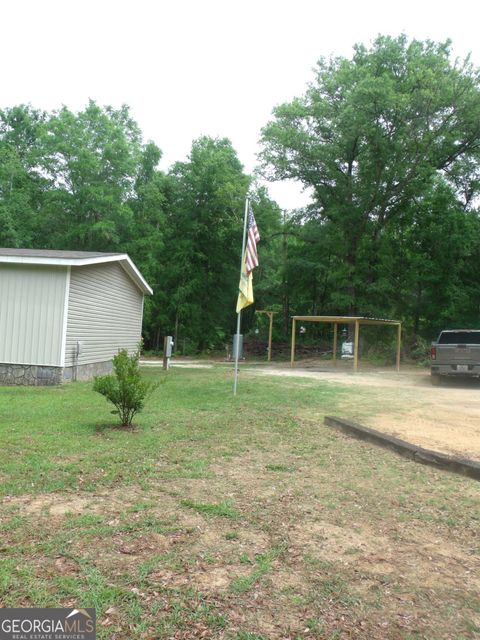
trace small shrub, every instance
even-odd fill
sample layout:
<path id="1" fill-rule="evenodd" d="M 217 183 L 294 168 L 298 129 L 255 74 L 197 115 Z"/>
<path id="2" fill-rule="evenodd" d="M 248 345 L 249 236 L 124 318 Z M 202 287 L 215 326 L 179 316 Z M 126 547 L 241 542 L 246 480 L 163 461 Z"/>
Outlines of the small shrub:
<path id="1" fill-rule="evenodd" d="M 113 359 L 113 365 L 114 373 L 110 375 L 95 377 L 93 389 L 102 395 L 116 407 L 111 413 L 118 414 L 122 426 L 127 427 L 132 426 L 132 421 L 135 415 L 143 409 L 147 395 L 157 388 L 158 384 L 142 379 L 139 366 L 140 350 L 129 356 L 128 351 L 123 348 Z"/>

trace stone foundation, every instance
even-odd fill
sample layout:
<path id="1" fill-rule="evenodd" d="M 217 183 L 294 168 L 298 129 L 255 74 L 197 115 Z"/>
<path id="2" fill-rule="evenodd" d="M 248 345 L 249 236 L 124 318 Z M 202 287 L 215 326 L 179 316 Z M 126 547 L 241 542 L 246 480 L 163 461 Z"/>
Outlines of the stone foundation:
<path id="1" fill-rule="evenodd" d="M 62 383 L 63 373 L 62 367 L 30 365 L 10 364 L 0 364 L 0 385 L 19 386 L 39 386 L 56 385 Z"/>
<path id="2" fill-rule="evenodd" d="M 98 363 L 82 364 L 75 367 L 64 367 L 32 365 L 10 364 L 0 364 L 0 386 L 42 386 L 57 385 L 67 381 L 84 381 L 93 379 L 95 376 L 104 375 L 112 371 L 112 361 L 107 361 Z"/>
<path id="3" fill-rule="evenodd" d="M 112 371 L 112 361 L 107 361 L 105 362 L 100 362 L 85 364 L 81 364 L 71 367 L 65 367 L 63 374 L 63 380 L 68 381 L 83 381 L 90 380 L 97 376 L 108 374 Z"/>

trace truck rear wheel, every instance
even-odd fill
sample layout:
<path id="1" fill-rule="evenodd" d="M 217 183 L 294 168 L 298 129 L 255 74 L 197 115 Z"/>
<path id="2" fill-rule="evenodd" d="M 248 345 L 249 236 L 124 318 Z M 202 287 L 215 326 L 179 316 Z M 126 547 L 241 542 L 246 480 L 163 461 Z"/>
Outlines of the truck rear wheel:
<path id="1" fill-rule="evenodd" d="M 441 376 L 437 374 L 431 374 L 431 384 L 434 386 L 440 386 L 441 384 Z"/>

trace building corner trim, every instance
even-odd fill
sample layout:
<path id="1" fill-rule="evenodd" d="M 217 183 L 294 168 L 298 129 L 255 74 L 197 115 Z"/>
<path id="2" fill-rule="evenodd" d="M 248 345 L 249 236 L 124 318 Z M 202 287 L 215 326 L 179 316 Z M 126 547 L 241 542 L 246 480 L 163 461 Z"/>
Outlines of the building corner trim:
<path id="1" fill-rule="evenodd" d="M 64 300 L 63 321 L 62 332 L 61 353 L 60 366 L 65 368 L 66 344 L 66 339 L 68 318 L 69 302 L 70 283 L 71 277 L 71 266 L 68 266 L 66 275 L 65 284 L 65 296 Z"/>

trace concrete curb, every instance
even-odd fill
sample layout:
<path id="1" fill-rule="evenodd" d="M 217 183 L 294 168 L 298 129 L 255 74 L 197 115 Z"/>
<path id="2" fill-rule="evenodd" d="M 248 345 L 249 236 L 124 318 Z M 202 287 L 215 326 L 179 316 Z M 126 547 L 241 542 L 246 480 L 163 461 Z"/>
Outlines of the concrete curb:
<path id="1" fill-rule="evenodd" d="M 407 458 L 417 462 L 463 475 L 480 481 L 480 463 L 469 459 L 450 456 L 426 449 L 417 446 L 397 438 L 350 421 L 341 418 L 330 416 L 326 416 L 323 422 L 327 425 L 336 428 L 349 435 L 369 442 L 394 451 Z"/>

